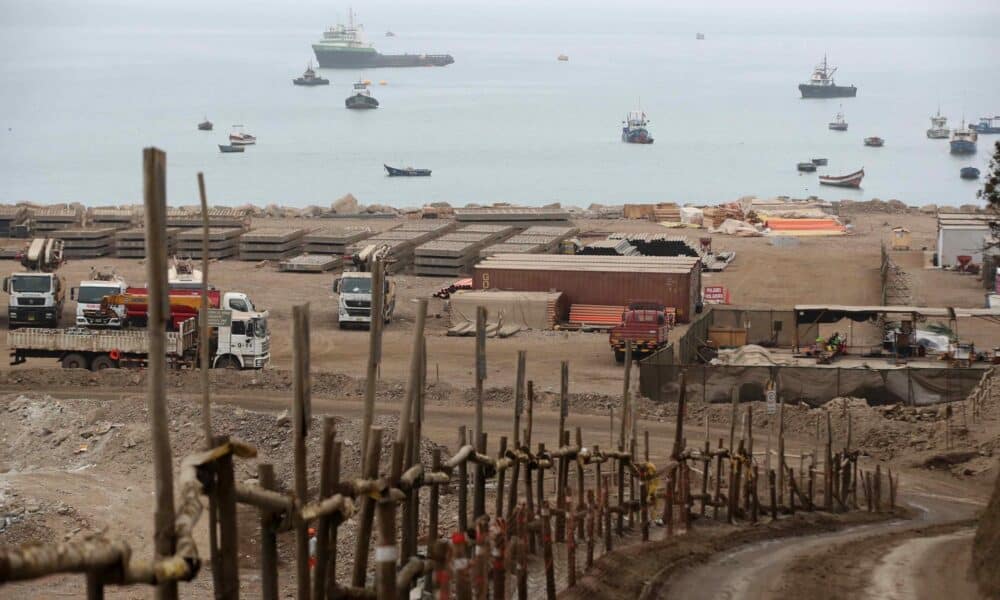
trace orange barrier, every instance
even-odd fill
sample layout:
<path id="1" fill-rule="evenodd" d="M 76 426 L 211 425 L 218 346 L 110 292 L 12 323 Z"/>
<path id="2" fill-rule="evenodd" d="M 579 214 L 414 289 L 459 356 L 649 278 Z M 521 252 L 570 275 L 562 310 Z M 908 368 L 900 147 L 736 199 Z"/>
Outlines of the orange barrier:
<path id="1" fill-rule="evenodd" d="M 845 229 L 841 224 L 832 219 L 797 219 L 775 218 L 769 218 L 766 222 L 767 227 L 774 231 L 797 230 L 801 231 L 816 230 L 844 231 Z"/>

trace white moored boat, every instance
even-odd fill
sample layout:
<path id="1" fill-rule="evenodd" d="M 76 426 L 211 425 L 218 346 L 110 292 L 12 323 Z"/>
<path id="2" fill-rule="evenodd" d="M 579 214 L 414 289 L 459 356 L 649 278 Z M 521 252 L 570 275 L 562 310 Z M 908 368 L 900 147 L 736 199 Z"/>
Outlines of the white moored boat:
<path id="1" fill-rule="evenodd" d="M 932 125 L 926 132 L 927 137 L 931 139 L 946 139 L 950 136 L 950 131 L 947 126 L 947 117 L 940 114 L 940 109 L 938 109 L 937 114 L 930 117 Z"/>
<path id="2" fill-rule="evenodd" d="M 242 125 L 234 125 L 233 130 L 229 135 L 229 140 L 232 145 L 237 146 L 254 145 L 256 142 L 256 137 L 242 131 Z"/>

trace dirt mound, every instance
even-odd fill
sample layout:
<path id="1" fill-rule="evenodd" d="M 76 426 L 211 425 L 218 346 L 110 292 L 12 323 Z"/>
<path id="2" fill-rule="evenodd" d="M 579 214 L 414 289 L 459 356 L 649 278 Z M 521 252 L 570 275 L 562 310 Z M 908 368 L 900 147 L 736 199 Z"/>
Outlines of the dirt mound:
<path id="1" fill-rule="evenodd" d="M 996 569 L 1000 561 L 1000 477 L 997 477 L 989 504 L 981 517 L 974 540 L 972 554 L 973 559 L 972 570 L 979 586 L 980 592 L 987 598 L 1000 598 L 1000 569 Z"/>

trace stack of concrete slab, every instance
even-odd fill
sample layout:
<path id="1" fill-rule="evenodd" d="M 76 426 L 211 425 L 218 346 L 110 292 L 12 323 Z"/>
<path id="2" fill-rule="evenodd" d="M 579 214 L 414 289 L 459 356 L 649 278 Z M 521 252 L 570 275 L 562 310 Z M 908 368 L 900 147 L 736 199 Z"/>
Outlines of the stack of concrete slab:
<path id="1" fill-rule="evenodd" d="M 251 222 L 249 209 L 221 207 L 208 209 L 209 227 L 221 229 L 235 228 L 248 229 Z M 202 213 L 200 209 L 190 208 L 169 208 L 167 212 L 167 227 L 173 227 L 186 228 L 203 227 Z"/>
<path id="2" fill-rule="evenodd" d="M 376 233 L 367 228 L 338 227 L 324 227 L 307 233 L 303 238 L 305 251 L 311 254 L 322 254 L 343 256 L 351 245 L 374 236 Z"/>
<path id="3" fill-rule="evenodd" d="M 115 249 L 115 239 L 116 227 L 101 227 L 97 228 L 72 228 L 50 231 L 49 236 L 64 241 L 64 258 L 95 258 L 112 254 Z"/>
<path id="4" fill-rule="evenodd" d="M 28 211 L 24 206 L 8 205 L 0 205 L 0 236 L 9 237 L 14 227 L 23 223 L 28 219 Z"/>
<path id="5" fill-rule="evenodd" d="M 346 254 L 352 254 L 370 245 L 386 246 L 388 250 L 388 269 L 390 273 L 398 273 L 413 264 L 415 248 L 425 243 L 438 238 L 456 227 L 456 223 L 452 221 L 441 221 L 428 220 L 409 222 L 356 243 L 349 245 Z"/>
<path id="6" fill-rule="evenodd" d="M 78 227 L 82 225 L 83 212 L 79 209 L 70 207 L 43 207 L 31 209 L 30 214 L 31 219 L 34 223 L 33 227 L 34 231 L 41 233 L 70 228 Z"/>
<path id="7" fill-rule="evenodd" d="M 279 271 L 296 272 L 325 272 L 338 268 L 342 263 L 342 257 L 333 255 L 323 254 L 304 254 L 281 260 L 278 265 Z"/>
<path id="8" fill-rule="evenodd" d="M 447 234 L 437 239 L 418 246 L 415 250 L 414 269 L 415 274 L 422 275 L 456 277 L 461 274 L 470 272 L 472 266 L 478 260 L 480 250 L 487 245 L 508 236 L 515 231 L 514 227 L 506 225 L 472 225 Z"/>
<path id="9" fill-rule="evenodd" d="M 288 228 L 278 228 L 256 229 L 243 234 L 240 238 L 239 249 L 239 256 L 241 260 L 274 260 L 279 261 L 301 254 L 305 230 L 301 228 L 286 227 Z"/>
<path id="10" fill-rule="evenodd" d="M 140 227 L 122 230 L 117 230 L 115 234 L 115 240 L 116 256 L 119 258 L 132 258 L 141 259 L 146 257 L 146 233 L 145 229 Z M 173 255 L 176 251 L 176 236 L 180 229 L 174 228 L 167 228 L 166 233 L 167 251 L 169 255 Z"/>
<path id="11" fill-rule="evenodd" d="M 102 208 L 93 208 L 88 211 L 88 219 L 91 224 L 103 227 L 114 227 L 120 229 L 127 229 L 142 221 L 138 207 L 104 207 Z"/>
<path id="12" fill-rule="evenodd" d="M 460 222 L 465 223 L 477 222 L 484 223 L 500 223 L 517 224 L 524 226 L 535 224 L 568 223 L 570 218 L 569 212 L 561 208 L 498 207 L 486 207 L 484 208 L 458 208 L 454 209 L 455 218 Z"/>
<path id="13" fill-rule="evenodd" d="M 218 259 L 233 257 L 237 254 L 239 247 L 239 240 L 244 230 L 240 227 L 214 227 L 209 229 L 209 258 Z M 177 253 L 186 256 L 198 259 L 202 258 L 202 228 L 181 230 L 177 236 Z"/>
<path id="14" fill-rule="evenodd" d="M 557 251 L 561 243 L 577 233 L 578 229 L 570 227 L 548 226 L 531 226 L 519 234 L 507 239 L 503 243 L 495 244 L 484 249 L 479 254 L 484 257 L 499 254 L 545 254 Z"/>

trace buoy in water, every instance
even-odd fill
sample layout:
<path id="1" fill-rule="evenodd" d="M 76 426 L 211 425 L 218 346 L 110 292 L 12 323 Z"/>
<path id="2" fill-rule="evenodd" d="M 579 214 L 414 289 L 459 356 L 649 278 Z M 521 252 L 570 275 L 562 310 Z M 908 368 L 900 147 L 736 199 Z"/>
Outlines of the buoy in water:
<path id="1" fill-rule="evenodd" d="M 385 80 L 380 80 L 379 83 L 379 85 L 383 86 L 387 85 L 387 81 Z"/>

